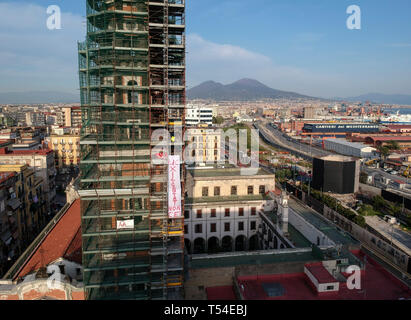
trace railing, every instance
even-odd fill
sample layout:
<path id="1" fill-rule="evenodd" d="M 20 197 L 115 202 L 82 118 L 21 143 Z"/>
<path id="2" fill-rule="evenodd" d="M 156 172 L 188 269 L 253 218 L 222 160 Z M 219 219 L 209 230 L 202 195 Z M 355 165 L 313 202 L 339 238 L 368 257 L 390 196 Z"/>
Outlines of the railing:
<path id="1" fill-rule="evenodd" d="M 408 286 L 408 287 L 411 291 L 411 275 L 405 272 L 400 270 L 389 261 L 386 260 L 386 258 L 370 248 L 366 245 L 363 244 L 361 250 L 367 254 L 369 256 L 375 261 L 384 267 L 384 269 L 388 271 L 389 273 L 393 275 L 403 283 Z"/>

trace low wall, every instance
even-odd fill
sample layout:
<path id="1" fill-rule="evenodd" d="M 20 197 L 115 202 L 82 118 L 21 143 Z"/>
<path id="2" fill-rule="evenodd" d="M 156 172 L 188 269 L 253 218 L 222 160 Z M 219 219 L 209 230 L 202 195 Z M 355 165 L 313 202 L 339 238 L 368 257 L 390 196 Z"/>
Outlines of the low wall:
<path id="1" fill-rule="evenodd" d="M 330 239 L 322 232 L 312 225 L 298 214 L 293 211 L 292 208 L 289 208 L 289 222 L 306 238 L 312 243 L 318 246 L 335 246 L 335 243 Z"/>
<path id="2" fill-rule="evenodd" d="M 220 267 L 212 268 L 190 269 L 188 280 L 184 283 L 185 293 L 185 299 L 190 300 L 207 300 L 206 290 L 205 289 L 209 287 L 228 286 L 233 286 L 235 278 L 239 277 L 273 275 L 277 274 L 304 273 L 304 264 L 316 261 L 301 261 L 299 262 L 288 262 L 258 265 L 243 265 L 234 267 Z"/>

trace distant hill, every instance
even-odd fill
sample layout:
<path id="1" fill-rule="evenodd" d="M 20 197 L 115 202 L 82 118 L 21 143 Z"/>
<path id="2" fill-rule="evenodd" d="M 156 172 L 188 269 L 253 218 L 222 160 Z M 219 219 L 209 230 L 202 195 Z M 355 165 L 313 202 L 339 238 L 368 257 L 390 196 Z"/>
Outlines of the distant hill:
<path id="1" fill-rule="evenodd" d="M 268 99 L 289 98 L 305 98 L 307 99 L 314 98 L 296 93 L 277 90 L 269 87 L 256 80 L 250 79 L 242 79 L 231 84 L 225 85 L 212 81 L 208 81 L 201 84 L 188 90 L 187 95 L 189 99 L 199 99 L 221 101 L 248 101 Z"/>
<path id="2" fill-rule="evenodd" d="M 50 91 L 34 91 L 30 92 L 16 92 L 0 93 L 0 104 L 30 104 L 63 103 L 79 103 L 80 99 L 79 94 L 68 93 L 64 92 Z"/>
<path id="3" fill-rule="evenodd" d="M 362 95 L 355 97 L 351 97 L 343 99 L 341 100 L 346 100 L 352 102 L 364 102 L 369 101 L 369 102 L 385 104 L 406 105 L 411 105 L 411 95 L 407 95 L 399 94 L 390 95 L 375 93 L 370 93 L 368 94 Z"/>

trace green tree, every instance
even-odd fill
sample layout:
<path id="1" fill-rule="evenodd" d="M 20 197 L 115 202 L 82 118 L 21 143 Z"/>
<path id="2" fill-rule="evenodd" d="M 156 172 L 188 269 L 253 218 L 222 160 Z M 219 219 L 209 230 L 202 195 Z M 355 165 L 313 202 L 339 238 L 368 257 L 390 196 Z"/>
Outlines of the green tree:
<path id="1" fill-rule="evenodd" d="M 401 149 L 397 141 L 392 141 L 394 140 L 390 141 L 386 144 L 386 146 L 387 148 L 392 151 L 399 150 Z"/>
<path id="2" fill-rule="evenodd" d="M 382 210 L 386 208 L 387 203 L 385 199 L 381 196 L 375 196 L 373 199 L 373 206 L 374 210 L 381 212 Z"/>
<path id="3" fill-rule="evenodd" d="M 364 227 L 366 226 L 366 222 L 364 217 L 359 215 L 356 215 L 352 221 L 361 227 L 365 228 Z"/>
<path id="4" fill-rule="evenodd" d="M 280 169 L 282 170 L 277 170 L 275 174 L 276 174 L 276 178 L 280 181 L 284 181 L 292 178 L 293 174 L 293 172 L 289 169 Z"/>
<path id="5" fill-rule="evenodd" d="M 215 124 L 219 125 L 224 123 L 224 118 L 221 116 L 216 116 L 218 117 L 213 117 L 212 120 L 213 124 Z"/>
<path id="6" fill-rule="evenodd" d="M 390 149 L 388 147 L 384 146 L 380 145 L 382 146 L 378 146 L 377 149 L 380 152 L 382 160 L 385 161 L 387 157 L 390 153 Z"/>
<path id="7" fill-rule="evenodd" d="M 359 208 L 358 213 L 362 215 L 363 216 L 370 216 L 381 215 L 381 213 L 377 211 L 374 210 L 373 206 L 366 204 L 364 205 L 362 205 L 360 209 Z"/>

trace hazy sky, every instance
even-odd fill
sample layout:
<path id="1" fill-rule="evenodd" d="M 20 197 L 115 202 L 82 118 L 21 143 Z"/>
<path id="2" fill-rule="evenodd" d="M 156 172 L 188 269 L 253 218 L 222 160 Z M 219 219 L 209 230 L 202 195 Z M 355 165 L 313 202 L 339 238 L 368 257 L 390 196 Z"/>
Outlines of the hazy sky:
<path id="1" fill-rule="evenodd" d="M 313 96 L 330 97 L 348 97 L 371 92 L 411 94 L 411 1 L 406 0 L 241 0 L 187 0 L 187 76 L 188 88 L 210 79 L 226 84 L 245 77 L 256 79 L 274 88 L 293 91 Z M 54 90 L 78 93 L 78 82 L 77 41 L 83 41 L 85 34 L 85 0 L 25 0 L 0 1 L 0 92 L 19 91 L 41 91 Z M 59 5 L 62 10 L 62 30 L 49 31 L 46 26 L 47 15 L 46 8 L 50 5 Z M 347 7 L 353 4 L 360 6 L 362 13 L 361 30 L 350 30 L 346 27 Z"/>

